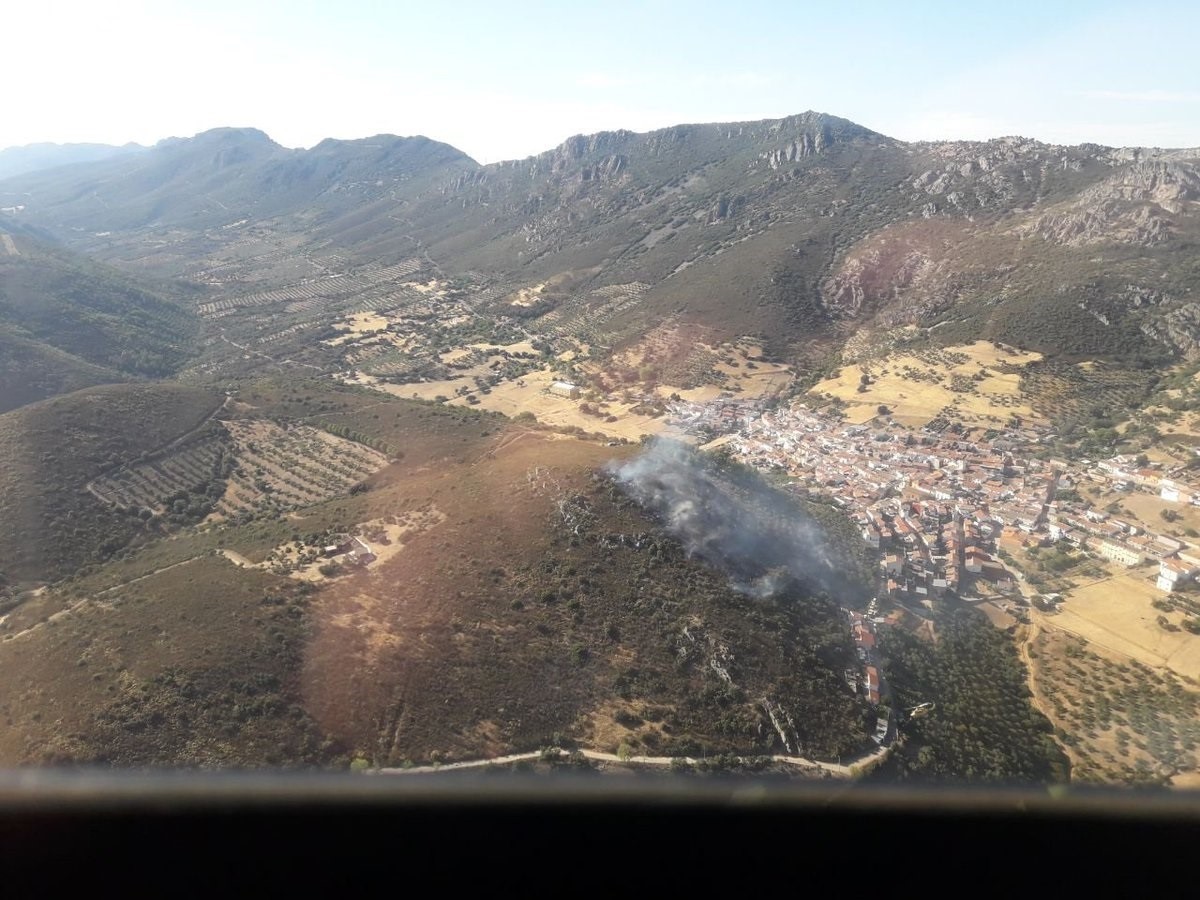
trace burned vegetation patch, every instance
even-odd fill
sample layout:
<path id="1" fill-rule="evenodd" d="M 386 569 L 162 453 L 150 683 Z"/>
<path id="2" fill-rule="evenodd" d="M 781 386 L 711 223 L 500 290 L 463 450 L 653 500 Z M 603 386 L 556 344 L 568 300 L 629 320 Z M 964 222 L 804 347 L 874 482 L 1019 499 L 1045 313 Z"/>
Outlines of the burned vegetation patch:
<path id="1" fill-rule="evenodd" d="M 869 712 L 841 677 L 855 655 L 834 594 L 782 576 L 775 591 L 754 594 L 736 589 L 727 573 L 695 555 L 602 471 L 604 447 L 539 439 L 449 476 L 456 484 L 433 499 L 449 516 L 439 528 L 419 535 L 372 580 L 363 575 L 321 593 L 305 676 L 310 708 L 329 733 L 380 765 L 476 758 L 555 745 L 662 755 L 782 753 L 831 759 L 863 749 Z M 569 466 L 560 454 L 576 449 L 582 456 Z M 470 552 L 458 550 L 468 532 L 474 536 Z M 470 497 L 469 512 L 454 504 Z"/>

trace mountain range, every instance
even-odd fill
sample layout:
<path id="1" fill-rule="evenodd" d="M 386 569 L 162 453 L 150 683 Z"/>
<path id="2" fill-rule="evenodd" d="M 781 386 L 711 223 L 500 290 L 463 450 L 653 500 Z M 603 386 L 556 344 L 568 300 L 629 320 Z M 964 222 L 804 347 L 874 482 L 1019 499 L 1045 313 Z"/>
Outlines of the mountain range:
<path id="1" fill-rule="evenodd" d="M 81 163 L 93 162 L 118 155 L 138 152 L 146 148 L 133 143 L 119 146 L 94 143 L 37 143 L 0 149 L 0 179 L 21 175 L 41 170 Z"/>
<path id="2" fill-rule="evenodd" d="M 1166 370 L 1200 356 L 1200 150 L 1054 146 L 1023 138 L 907 144 L 835 116 L 809 112 L 782 119 L 576 136 L 535 157 L 486 165 L 435 139 L 385 135 L 288 150 L 253 128 L 223 128 L 153 146 L 43 152 L 0 181 L 0 715 L 0 762 L 82 761 L 123 765 L 403 765 L 574 745 L 623 753 L 849 756 L 868 750 L 877 715 L 845 680 L 857 664 L 841 606 L 863 610 L 875 587 L 857 527 L 833 505 L 788 495 L 721 456 L 678 455 L 688 478 L 652 470 L 637 491 L 619 473 L 648 471 L 638 438 L 660 431 L 668 403 L 750 400 L 756 410 L 797 398 L 850 365 L 985 341 L 1000 345 L 991 366 L 1065 431 L 1074 417 L 1115 435 L 1122 410 L 1096 409 L 1100 392 L 1142 407 Z M 689 509 L 733 509 L 703 523 L 775 544 L 799 524 L 837 580 L 783 566 L 682 539 L 659 495 L 679 483 L 705 488 Z M 1016 732 L 1051 730 L 1015 686 L 1000 702 L 986 772 L 1029 779 L 1054 778 L 1062 763 L 1050 737 L 1008 755 Z M 1009 643 L 980 636 L 966 610 L 947 619 L 964 659 L 1018 686 L 1020 667 Z"/>
<path id="3" fill-rule="evenodd" d="M 214 261 L 251 231 L 269 228 L 277 245 L 298 253 L 333 253 L 357 263 L 419 254 L 449 273 L 476 272 L 504 290 L 543 283 L 578 290 L 634 282 L 647 287 L 627 329 L 677 313 L 726 335 L 755 332 L 770 340 L 775 353 L 794 360 L 816 341 L 839 343 L 851 332 L 906 324 L 971 333 L 1047 352 L 1098 353 L 1125 358 L 1189 355 L 1197 349 L 1192 310 L 1200 151 L 1061 147 L 1013 137 L 986 142 L 903 143 L 836 117 L 807 113 L 774 121 L 680 126 L 644 134 L 619 131 L 577 137 L 529 159 L 481 166 L 450 146 L 426 139 L 383 136 L 353 141 L 326 140 L 309 150 L 287 150 L 254 129 L 220 129 L 65 170 L 36 172 L 0 183 L 0 205 L 22 208 L 14 220 L 36 227 L 76 250 L 136 273 L 175 278 L 195 272 L 198 259 Z"/>

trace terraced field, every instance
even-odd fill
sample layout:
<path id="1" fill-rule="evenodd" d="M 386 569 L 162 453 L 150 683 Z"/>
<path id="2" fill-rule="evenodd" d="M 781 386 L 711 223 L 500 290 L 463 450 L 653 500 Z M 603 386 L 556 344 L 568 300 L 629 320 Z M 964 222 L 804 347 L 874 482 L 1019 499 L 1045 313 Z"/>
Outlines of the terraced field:
<path id="1" fill-rule="evenodd" d="M 567 338 L 588 343 L 611 343 L 614 335 L 607 327 L 611 320 L 636 306 L 650 286 L 639 281 L 626 284 L 610 285 L 593 290 L 578 306 L 570 310 L 555 310 L 542 317 L 539 323 L 540 328 L 548 327 L 547 336 L 556 340 Z"/>
<path id="2" fill-rule="evenodd" d="M 1063 425 L 1085 422 L 1093 416 L 1095 411 L 1101 411 L 1106 415 L 1121 415 L 1136 407 L 1144 396 L 1152 379 L 1147 372 L 1133 371 L 1114 365 L 1096 362 L 1087 362 L 1073 365 L 1062 361 L 1045 361 L 1029 366 L 1021 380 L 1021 391 L 1032 398 L 1031 404 L 1035 413 Z"/>
<path id="3" fill-rule="evenodd" d="M 277 513 L 319 502 L 344 493 L 387 464 L 388 458 L 379 451 L 306 425 L 281 426 L 262 420 L 224 422 L 235 447 L 237 466 L 229 476 L 227 487 L 213 514 L 215 521 L 256 513 Z"/>
<path id="4" fill-rule="evenodd" d="M 307 425 L 282 426 L 263 420 L 219 422 L 218 429 L 165 454 L 118 470 L 92 482 L 88 488 L 99 500 L 126 509 L 146 510 L 156 515 L 182 511 L 175 506 L 207 497 L 211 503 L 193 515 L 202 516 L 210 509 L 213 522 L 258 513 L 279 513 L 341 495 L 388 463 L 387 457 L 377 450 Z"/>
<path id="5" fill-rule="evenodd" d="M 157 514 L 165 511 L 166 505 L 171 498 L 222 480 L 232 462 L 228 463 L 233 447 L 226 435 L 210 434 L 164 457 L 123 468 L 92 483 L 91 491 L 105 502 L 124 508 L 145 509 Z"/>

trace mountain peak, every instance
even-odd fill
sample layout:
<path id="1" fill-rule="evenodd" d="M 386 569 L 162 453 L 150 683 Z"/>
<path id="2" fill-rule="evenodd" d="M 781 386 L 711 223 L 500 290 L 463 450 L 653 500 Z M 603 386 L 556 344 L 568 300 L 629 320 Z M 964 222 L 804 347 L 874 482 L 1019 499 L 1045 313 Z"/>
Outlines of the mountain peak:
<path id="1" fill-rule="evenodd" d="M 218 127 L 201 132 L 189 138 L 172 137 L 161 140 L 155 145 L 155 149 L 183 146 L 203 147 L 208 146 L 236 146 L 246 148 L 281 149 L 283 148 L 260 129 L 249 127 Z"/>
<path id="2" fill-rule="evenodd" d="M 451 145 L 421 135 L 403 136 L 387 133 L 383 133 L 372 136 L 354 139 L 326 138 L 306 152 L 319 156 L 344 154 L 383 157 L 412 154 L 418 154 L 443 160 L 470 159 L 466 154 Z"/>

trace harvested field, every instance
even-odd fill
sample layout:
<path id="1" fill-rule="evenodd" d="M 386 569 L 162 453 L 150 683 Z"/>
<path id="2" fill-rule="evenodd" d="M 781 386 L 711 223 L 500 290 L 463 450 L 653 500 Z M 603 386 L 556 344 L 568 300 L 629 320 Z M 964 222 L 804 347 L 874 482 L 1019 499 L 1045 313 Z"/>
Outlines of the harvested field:
<path id="1" fill-rule="evenodd" d="M 464 396 L 455 396 L 457 388 L 467 382 L 460 380 L 397 385 L 383 383 L 362 375 L 351 382 L 370 386 L 398 397 L 430 400 L 453 398 L 448 401 L 455 406 L 470 406 L 515 417 L 523 413 L 533 414 L 539 423 L 562 428 L 576 427 L 588 432 L 598 432 L 613 438 L 636 440 L 644 434 L 660 434 L 670 428 L 664 418 L 630 412 L 637 403 L 610 402 L 599 405 L 604 411 L 601 416 L 589 415 L 581 410 L 581 401 L 551 393 L 550 385 L 559 378 L 547 368 L 527 374 L 517 381 L 504 382 L 491 388 L 489 393 L 471 394 L 480 402 L 473 404 Z M 610 414 L 618 417 L 616 422 L 604 421 Z"/>
<path id="2" fill-rule="evenodd" d="M 1157 623 L 1161 613 L 1150 604 L 1166 596 L 1154 584 L 1157 569 L 1136 568 L 1073 588 L 1067 595 L 1061 611 L 1046 619 L 1047 625 L 1072 633 L 1104 648 L 1123 654 L 1148 666 L 1165 667 L 1189 678 L 1200 679 L 1200 637 L 1184 631 L 1168 631 Z M 1167 617 L 1177 625 L 1183 614 L 1176 612 Z"/>
<path id="3" fill-rule="evenodd" d="M 674 395 L 691 402 L 714 400 L 724 393 L 752 400 L 782 391 L 793 380 L 790 366 L 762 361 L 762 348 L 750 341 L 709 347 L 673 325 L 664 325 L 638 344 L 601 363 L 582 358 L 590 349 L 585 345 L 559 355 L 560 362 L 577 364 L 583 397 L 575 400 L 551 391 L 550 384 L 563 379 L 562 369 L 527 360 L 537 352 L 527 340 L 502 346 L 477 343 L 441 354 L 438 361 L 456 368 L 456 377 L 403 384 L 390 384 L 362 370 L 346 380 L 409 399 L 440 400 L 459 406 L 468 405 L 514 417 L 529 412 L 540 422 L 559 428 L 574 428 L 630 440 L 672 430 L 656 409 Z"/>
<path id="4" fill-rule="evenodd" d="M 847 421 L 860 423 L 875 417 L 881 404 L 887 407 L 896 421 L 909 426 L 921 426 L 944 414 L 959 421 L 999 424 L 1014 415 L 1029 417 L 1035 413 L 1021 387 L 1021 369 L 1041 359 L 1039 354 L 1005 349 L 984 340 L 969 345 L 926 351 L 914 355 L 896 354 L 843 367 L 836 377 L 824 380 L 813 387 L 811 393 L 818 396 L 830 395 L 846 404 Z M 870 378 L 865 390 L 861 391 L 863 375 Z"/>
<path id="5" fill-rule="evenodd" d="M 1164 501 L 1156 494 L 1144 493 L 1140 491 L 1124 492 L 1089 492 L 1088 497 L 1094 496 L 1096 506 L 1102 508 L 1115 501 L 1119 501 L 1124 509 L 1151 531 L 1169 534 L 1176 531 L 1181 532 L 1188 527 L 1200 531 L 1200 508 L 1184 503 Z M 1177 514 L 1178 518 L 1171 524 L 1166 523 L 1161 514 L 1168 510 Z"/>

